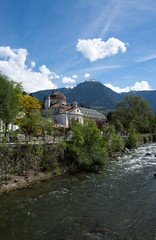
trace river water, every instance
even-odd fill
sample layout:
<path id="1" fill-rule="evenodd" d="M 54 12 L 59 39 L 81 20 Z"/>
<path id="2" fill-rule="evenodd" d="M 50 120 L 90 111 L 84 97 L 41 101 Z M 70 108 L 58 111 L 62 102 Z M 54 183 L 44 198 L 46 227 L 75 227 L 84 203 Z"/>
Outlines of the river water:
<path id="1" fill-rule="evenodd" d="M 156 179 L 153 174 L 156 173 L 156 144 L 152 144 L 148 146 L 139 148 L 133 153 L 110 163 L 105 170 L 98 174 L 79 174 L 71 176 L 58 177 L 47 182 L 36 185 L 33 189 L 29 189 L 13 192 L 7 195 L 0 196 L 0 239 L 5 240 L 87 240 L 91 239 L 96 240 L 108 239 L 123 240 L 152 240 L 156 239 Z M 152 153 L 148 157 L 146 153 Z"/>

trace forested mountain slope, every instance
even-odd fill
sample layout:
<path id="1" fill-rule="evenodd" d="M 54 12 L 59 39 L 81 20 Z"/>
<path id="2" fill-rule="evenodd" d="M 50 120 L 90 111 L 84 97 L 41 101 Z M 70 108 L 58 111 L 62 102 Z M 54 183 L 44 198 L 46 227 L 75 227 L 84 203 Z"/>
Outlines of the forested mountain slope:
<path id="1" fill-rule="evenodd" d="M 114 109 L 116 105 L 116 103 L 122 99 L 125 94 L 129 94 L 138 95 L 145 99 L 149 102 L 154 113 L 156 113 L 156 90 L 146 91 L 134 91 L 127 93 L 123 93 L 119 94 L 113 91 L 109 88 L 105 86 L 101 83 L 94 80 L 90 80 L 92 81 L 87 81 L 79 84 L 75 87 L 71 89 L 72 88 L 66 88 L 54 89 L 54 91 L 58 91 L 62 93 L 66 96 L 68 104 L 69 103 L 73 103 L 71 102 L 77 101 L 79 105 L 83 105 L 83 106 L 92 108 L 100 111 L 104 113 Z M 49 90 L 44 90 L 32 93 L 32 95 L 41 100 L 43 100 L 46 95 L 50 95 L 53 91 L 53 89 Z"/>

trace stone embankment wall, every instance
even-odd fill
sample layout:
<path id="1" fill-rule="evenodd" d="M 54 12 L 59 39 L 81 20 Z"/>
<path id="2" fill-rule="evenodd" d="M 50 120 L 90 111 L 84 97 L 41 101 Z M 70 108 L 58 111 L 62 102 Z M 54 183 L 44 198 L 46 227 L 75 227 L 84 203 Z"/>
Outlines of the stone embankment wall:
<path id="1" fill-rule="evenodd" d="M 64 157 L 64 152 L 59 145 L 60 144 L 53 143 L 55 144 L 11 144 L 13 145 L 1 144 L 0 147 L 0 180 L 4 180 L 8 178 L 9 174 L 22 175 L 26 176 L 28 174 L 28 170 L 32 170 L 36 173 L 42 171 L 42 172 L 51 171 L 52 173 L 56 171 L 64 171 L 63 161 Z"/>

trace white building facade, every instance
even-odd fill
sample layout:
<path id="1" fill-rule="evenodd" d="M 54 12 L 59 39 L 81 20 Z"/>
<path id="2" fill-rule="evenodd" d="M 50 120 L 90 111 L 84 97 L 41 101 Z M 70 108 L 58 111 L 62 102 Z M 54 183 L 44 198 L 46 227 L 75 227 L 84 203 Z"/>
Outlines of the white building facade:
<path id="1" fill-rule="evenodd" d="M 61 125 L 65 127 L 69 127 L 69 124 L 72 118 L 76 120 L 80 123 L 83 124 L 84 118 L 85 117 L 93 119 L 106 119 L 104 115 L 96 111 L 96 110 L 78 107 L 76 102 L 74 102 L 70 105 L 67 105 L 66 101 L 66 97 L 62 93 L 58 92 L 53 92 L 50 96 L 46 96 L 44 100 L 44 108 L 40 110 L 43 116 L 48 116 L 46 115 L 52 116 L 53 122 L 57 124 Z"/>

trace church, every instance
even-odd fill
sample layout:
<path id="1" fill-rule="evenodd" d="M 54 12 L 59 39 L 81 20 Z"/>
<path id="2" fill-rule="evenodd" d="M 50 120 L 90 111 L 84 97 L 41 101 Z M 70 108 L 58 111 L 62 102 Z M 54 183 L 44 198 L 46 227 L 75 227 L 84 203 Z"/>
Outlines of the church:
<path id="1" fill-rule="evenodd" d="M 52 118 L 53 122 L 57 124 L 65 127 L 69 127 L 70 120 L 73 119 L 77 120 L 79 123 L 83 124 L 84 118 L 87 118 L 97 120 L 106 120 L 105 116 L 97 111 L 96 110 L 87 108 L 79 107 L 78 106 L 77 102 L 74 102 L 70 105 L 68 105 L 66 99 L 65 95 L 59 92 L 54 92 L 50 95 L 49 95 L 44 98 L 44 106 L 41 110 L 42 115 L 45 116 L 49 115 L 53 117 Z"/>

